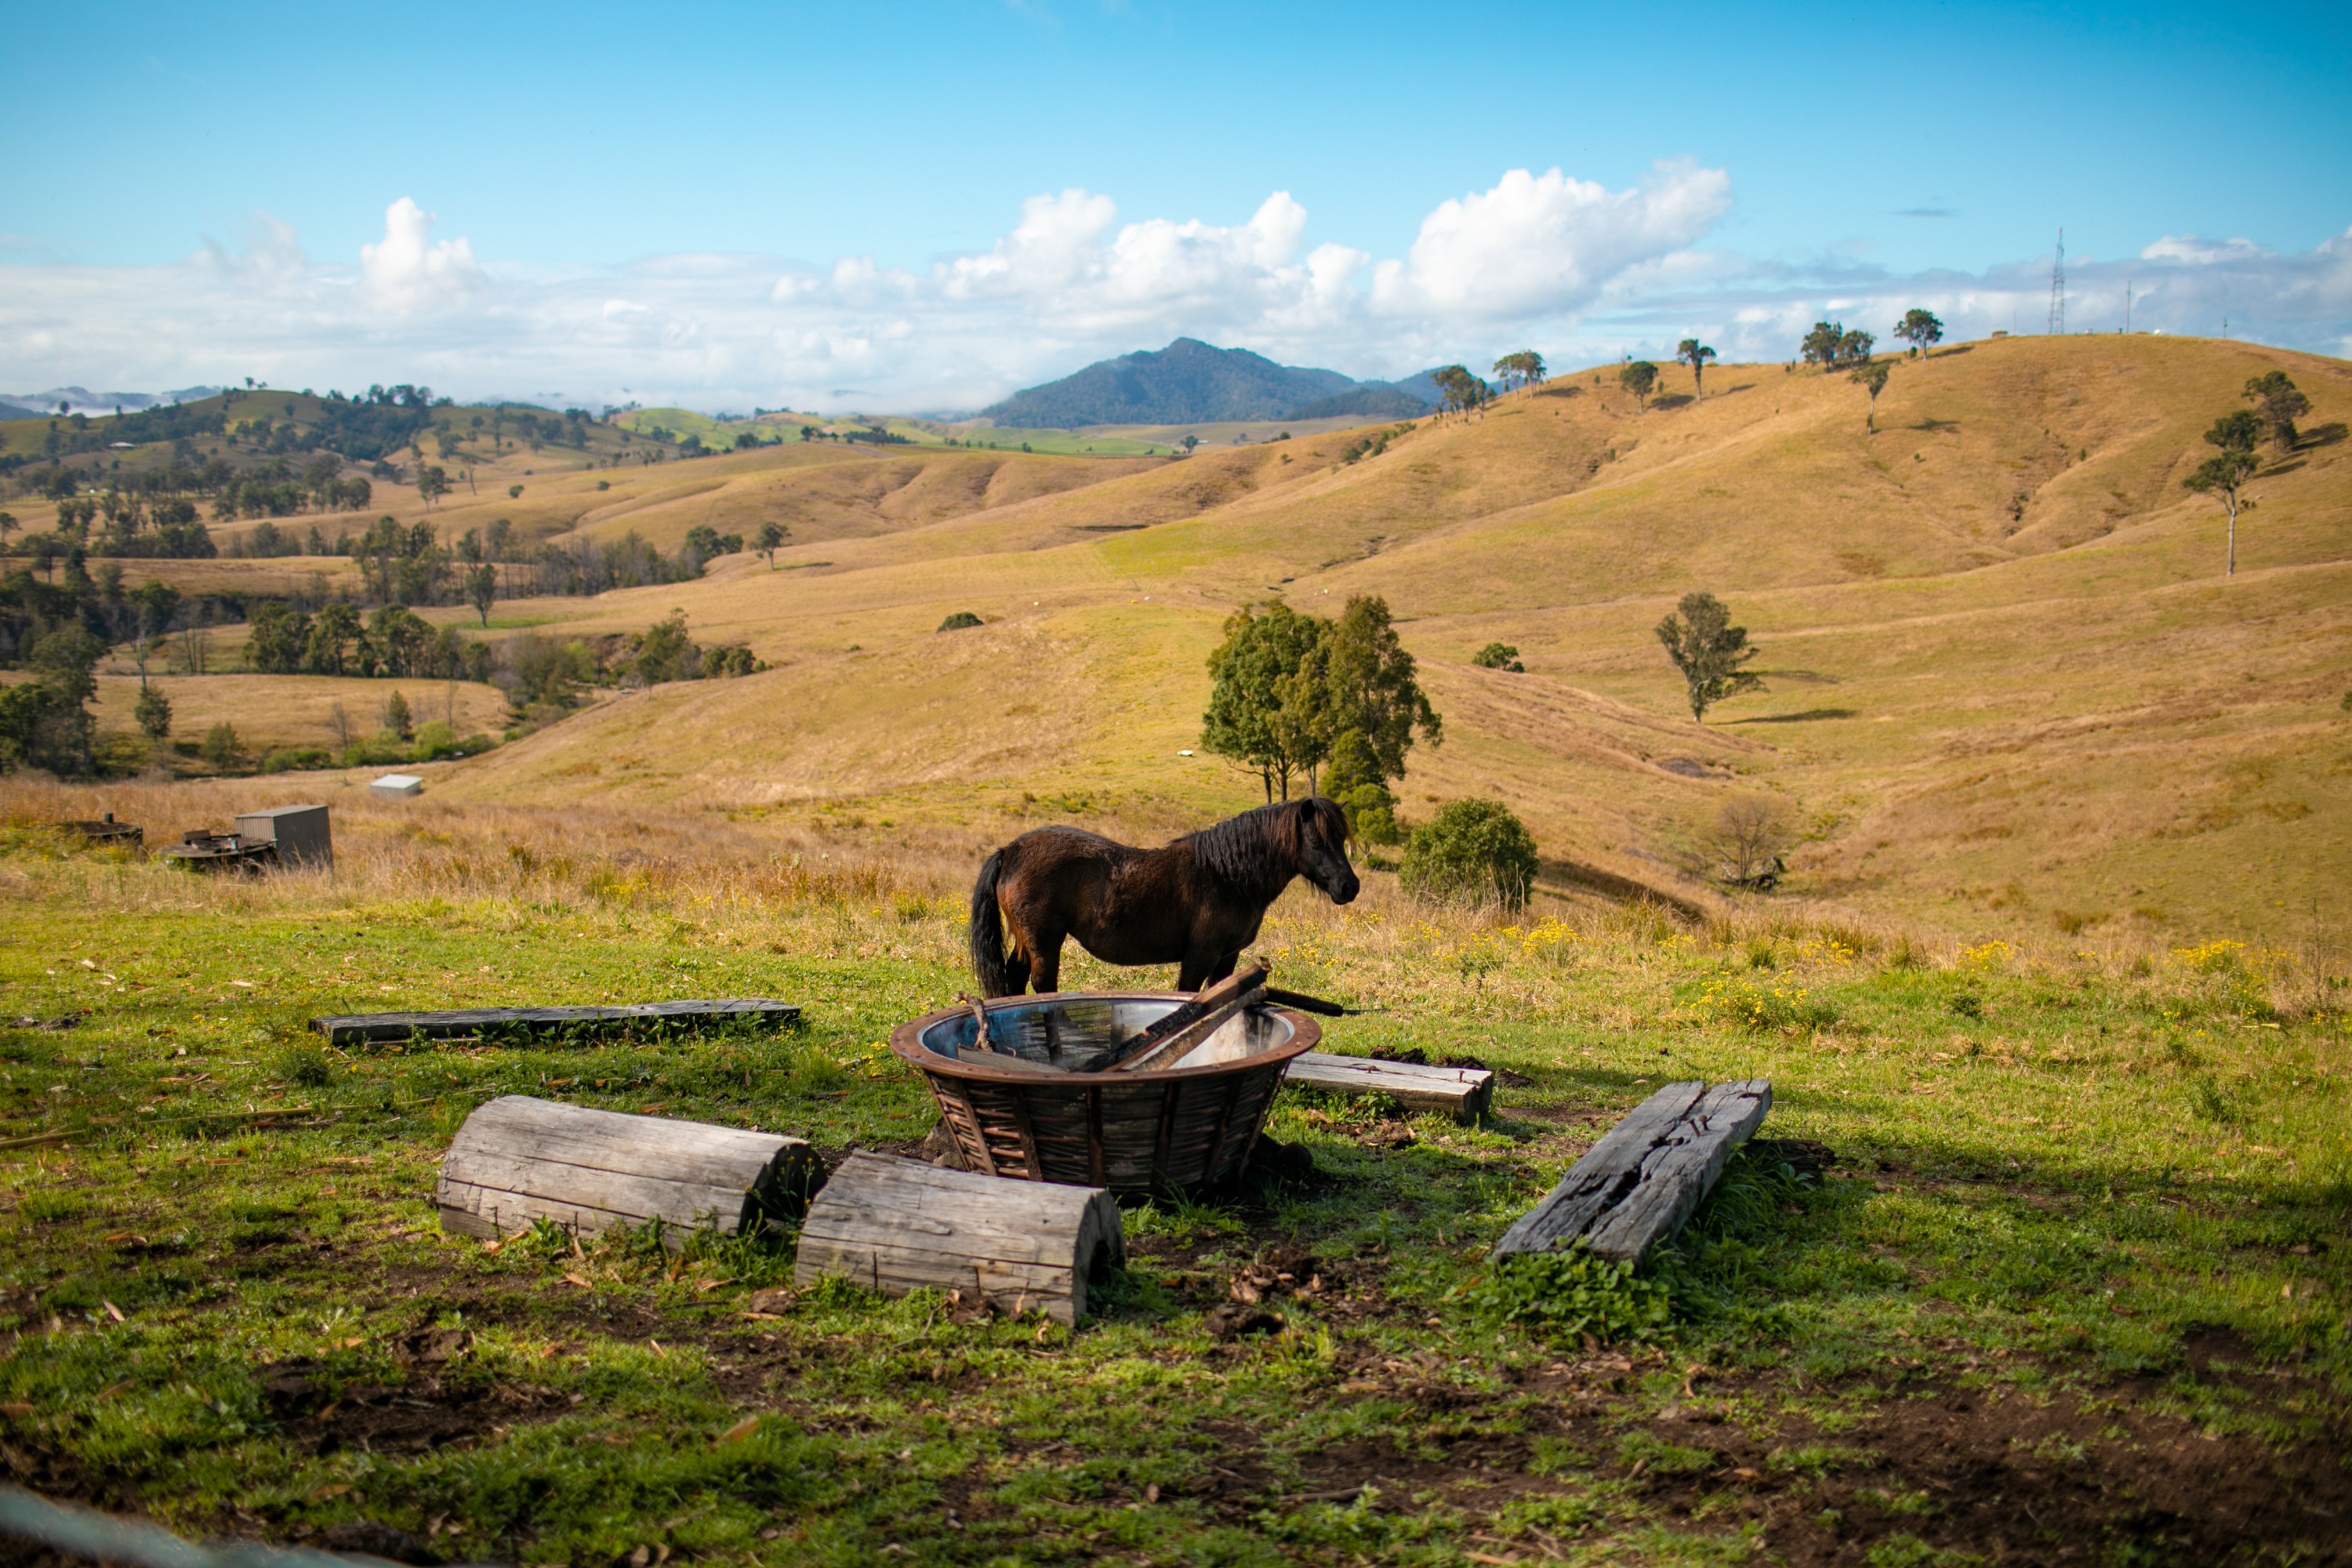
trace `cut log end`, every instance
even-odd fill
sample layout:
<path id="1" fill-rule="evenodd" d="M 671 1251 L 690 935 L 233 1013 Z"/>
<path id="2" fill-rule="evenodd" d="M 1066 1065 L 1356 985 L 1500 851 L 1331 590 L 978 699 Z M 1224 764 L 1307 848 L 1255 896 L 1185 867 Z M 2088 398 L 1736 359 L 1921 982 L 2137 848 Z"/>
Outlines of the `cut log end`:
<path id="1" fill-rule="evenodd" d="M 801 1232 L 794 1276 L 797 1288 L 834 1276 L 893 1298 L 926 1287 L 985 1300 L 997 1310 L 1016 1314 L 1034 1310 L 1066 1326 L 1087 1313 L 1087 1283 L 1108 1268 L 1125 1266 L 1123 1235 L 1117 1205 L 1105 1189 L 1004 1180 L 888 1155 L 859 1152 L 843 1162 L 810 1208 Z"/>

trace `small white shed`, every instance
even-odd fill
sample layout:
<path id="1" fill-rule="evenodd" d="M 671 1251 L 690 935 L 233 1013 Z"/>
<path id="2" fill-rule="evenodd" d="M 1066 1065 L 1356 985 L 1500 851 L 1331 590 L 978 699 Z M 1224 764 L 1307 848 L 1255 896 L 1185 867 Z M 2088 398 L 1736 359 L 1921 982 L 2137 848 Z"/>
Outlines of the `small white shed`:
<path id="1" fill-rule="evenodd" d="M 383 796 L 414 796 L 421 794 L 424 781 L 419 776 L 402 773 L 394 773 L 376 778 L 369 786 L 373 795 Z"/>

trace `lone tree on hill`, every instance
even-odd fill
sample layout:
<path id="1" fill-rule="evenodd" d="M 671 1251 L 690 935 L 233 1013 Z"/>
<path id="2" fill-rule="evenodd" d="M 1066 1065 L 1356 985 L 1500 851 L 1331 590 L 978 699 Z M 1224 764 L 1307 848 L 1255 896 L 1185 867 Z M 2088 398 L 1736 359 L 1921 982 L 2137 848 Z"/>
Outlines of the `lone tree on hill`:
<path id="1" fill-rule="evenodd" d="M 1209 658 L 1213 687 L 1201 746 L 1259 771 L 1269 802 L 1278 788 L 1286 800 L 1292 777 L 1305 773 L 1310 789 L 1322 764 L 1348 758 L 1349 788 L 1370 785 L 1386 804 L 1385 780 L 1403 776 L 1405 756 L 1416 735 L 1436 745 L 1442 737 L 1442 723 L 1417 683 L 1415 664 L 1396 636 L 1385 601 L 1377 597 L 1357 597 L 1336 622 L 1299 614 L 1278 603 L 1236 612 L 1226 623 L 1226 640 Z"/>
<path id="2" fill-rule="evenodd" d="M 1637 406 L 1645 413 L 1647 396 L 1654 390 L 1659 377 L 1657 367 L 1648 361 L 1633 361 L 1622 366 L 1619 378 L 1622 384 L 1637 397 Z"/>
<path id="3" fill-rule="evenodd" d="M 417 489 L 426 510 L 430 510 L 434 501 L 448 494 L 451 488 L 445 470 L 436 465 L 419 468 L 417 478 Z"/>
<path id="4" fill-rule="evenodd" d="M 1678 344 L 1676 354 L 1677 363 L 1687 364 L 1694 371 L 1694 398 L 1703 397 L 1703 373 L 1706 363 L 1717 358 L 1717 350 L 1702 344 L 1695 338 L 1686 338 Z"/>
<path id="5" fill-rule="evenodd" d="M 1911 308 L 1894 330 L 1892 334 L 1911 343 L 1913 352 L 1923 353 L 1944 337 L 1944 327 L 1938 318 L 1924 309 Z"/>
<path id="6" fill-rule="evenodd" d="M 2236 527 L 2241 511 L 2252 510 L 2253 502 L 2242 497 L 2242 489 L 2259 468 L 2260 459 L 2254 450 L 2263 433 L 2263 420 L 2252 410 L 2240 410 L 2217 419 L 2203 439 L 2220 449 L 2183 480 L 2184 487 L 2197 492 L 2219 495 L 2228 518 L 2227 575 L 2234 575 Z"/>
<path id="7" fill-rule="evenodd" d="M 2295 419 L 2310 412 L 2311 404 L 2284 372 L 2274 370 L 2261 376 L 2250 378 L 2245 384 L 2242 395 L 2256 404 L 2259 416 L 2269 426 L 2271 435 L 2282 456 L 2292 451 L 2299 440 Z"/>
<path id="8" fill-rule="evenodd" d="M 470 568 L 464 575 L 464 587 L 468 602 L 477 609 L 482 626 L 487 629 L 488 610 L 495 603 L 498 586 L 498 574 L 496 567 L 487 562 Z"/>
<path id="9" fill-rule="evenodd" d="M 1539 383 L 1545 379 L 1546 368 L 1542 356 L 1535 351 L 1526 350 L 1507 354 L 1494 363 L 1493 371 L 1502 381 L 1507 391 Z"/>
<path id="10" fill-rule="evenodd" d="M 1761 678 L 1742 668 L 1760 651 L 1748 642 L 1746 628 L 1728 625 L 1728 611 L 1711 593 L 1693 592 L 1680 601 L 1679 615 L 1670 614 L 1655 627 L 1655 634 L 1685 679 L 1695 721 L 1704 723 L 1705 710 L 1722 700 L 1745 691 L 1762 689 Z"/>
<path id="11" fill-rule="evenodd" d="M 756 536 L 756 548 L 766 559 L 772 572 L 774 568 L 774 556 L 776 552 L 787 540 L 790 531 L 784 526 L 772 520 L 761 524 Z"/>
<path id="12" fill-rule="evenodd" d="M 1876 399 L 1886 384 L 1890 375 L 1890 367 L 1882 362 L 1864 365 L 1852 372 L 1849 379 L 1864 387 L 1869 395 L 1869 408 L 1866 417 L 1866 431 L 1874 434 L 1874 406 Z"/>
<path id="13" fill-rule="evenodd" d="M 1430 373 L 1432 380 L 1441 392 L 1443 412 L 1466 412 L 1482 406 L 1488 390 L 1486 384 L 1459 364 L 1451 364 Z"/>

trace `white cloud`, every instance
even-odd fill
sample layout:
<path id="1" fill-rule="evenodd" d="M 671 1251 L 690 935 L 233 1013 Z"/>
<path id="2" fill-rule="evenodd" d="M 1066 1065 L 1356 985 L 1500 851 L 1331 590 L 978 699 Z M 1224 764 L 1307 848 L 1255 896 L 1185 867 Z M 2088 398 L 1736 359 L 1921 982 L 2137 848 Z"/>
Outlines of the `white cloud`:
<path id="1" fill-rule="evenodd" d="M 378 306 L 396 311 L 412 311 L 457 305 L 481 290 L 487 281 L 466 238 L 433 243 L 430 237 L 436 216 L 421 210 L 412 199 L 404 195 L 386 207 L 384 238 L 361 247 L 360 275 L 362 290 Z"/>
<path id="2" fill-rule="evenodd" d="M 1564 366 L 1633 353 L 1659 356 L 1696 331 L 1729 358 L 1785 358 L 1811 321 L 1829 314 L 1881 335 L 1913 304 L 1938 311 L 1956 337 L 2041 327 L 2047 301 L 2047 258 L 1969 272 L 1893 273 L 1842 254 L 1802 263 L 1760 261 L 1704 245 L 1732 200 L 1727 174 L 1680 162 L 1626 189 L 1521 169 L 1434 207 L 1403 256 L 1384 258 L 1332 239 L 1312 244 L 1307 210 L 1278 190 L 1239 223 L 1121 216 L 1110 197 L 1077 188 L 1030 198 L 1010 232 L 986 248 L 910 269 L 855 254 L 815 265 L 761 256 L 670 255 L 624 265 L 539 271 L 478 260 L 466 239 L 434 240 L 432 216 L 404 196 L 386 209 L 383 237 L 349 263 L 310 258 L 289 228 L 260 215 L 237 252 L 209 242 L 184 264 L 140 268 L 19 263 L 0 273 L 0 385 L 163 387 L 258 377 L 277 385 L 328 387 L 415 380 L 465 397 L 559 388 L 565 402 L 676 401 L 701 407 L 976 408 L 1013 388 L 1184 333 L 1360 376 L 1402 374 L 1449 360 L 1475 364 L 1528 345 Z M 2071 265 L 2070 324 L 2119 325 L 2127 284 L 2137 326 L 2236 334 L 2341 353 L 2352 332 L 2352 233 L 2301 255 L 2278 256 L 2246 241 L 2164 236 L 2131 259 Z"/>
<path id="3" fill-rule="evenodd" d="M 1425 218 L 1406 259 L 1381 263 L 1374 273 L 1372 297 L 1386 312 L 1504 321 L 1571 313 L 1591 303 L 1601 289 L 1622 271 L 1694 244 L 1729 206 L 1732 195 L 1727 173 L 1684 163 L 1663 165 L 1638 189 L 1619 192 L 1566 176 L 1557 167 L 1538 177 L 1522 169 L 1511 171 L 1491 190 L 1443 203 Z"/>

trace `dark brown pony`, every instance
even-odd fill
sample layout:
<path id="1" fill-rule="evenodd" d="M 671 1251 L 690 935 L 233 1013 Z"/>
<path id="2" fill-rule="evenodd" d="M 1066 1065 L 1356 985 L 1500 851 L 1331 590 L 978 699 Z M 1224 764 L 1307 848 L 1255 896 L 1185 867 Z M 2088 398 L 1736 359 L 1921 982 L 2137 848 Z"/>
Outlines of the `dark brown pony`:
<path id="1" fill-rule="evenodd" d="M 1346 856 L 1348 824 L 1337 804 L 1320 797 L 1260 807 L 1148 852 L 1068 826 L 1038 828 L 989 856 L 971 896 L 970 950 L 980 987 L 986 996 L 1018 994 L 1033 983 L 1039 993 L 1057 990 L 1061 944 L 1071 936 L 1097 959 L 1118 965 L 1179 963 L 1178 988 L 1191 992 L 1232 973 L 1241 952 L 1256 938 L 1265 910 L 1295 877 L 1303 876 L 1339 905 L 1356 898 L 1360 884 Z"/>

